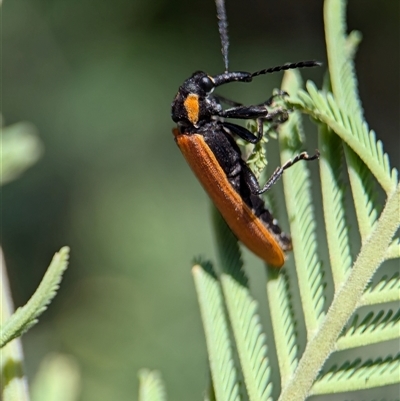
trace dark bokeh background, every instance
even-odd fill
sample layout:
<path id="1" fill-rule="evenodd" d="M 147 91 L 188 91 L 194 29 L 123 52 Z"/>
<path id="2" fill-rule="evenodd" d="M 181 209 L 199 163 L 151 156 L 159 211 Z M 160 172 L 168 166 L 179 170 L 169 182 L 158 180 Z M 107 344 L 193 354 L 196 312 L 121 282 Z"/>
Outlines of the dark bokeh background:
<path id="1" fill-rule="evenodd" d="M 190 259 L 199 254 L 214 258 L 208 200 L 189 170 L 174 143 L 171 132 L 170 103 L 182 81 L 198 68 L 213 74 L 221 72 L 223 67 L 213 1 L 156 0 L 77 1 L 55 0 L 5 0 L 2 12 L 2 110 L 6 125 L 25 120 L 36 124 L 45 147 L 44 158 L 20 179 L 6 186 L 3 191 L 2 230 L 4 251 L 17 306 L 23 304 L 36 288 L 54 252 L 64 245 L 72 247 L 71 263 L 57 297 L 38 325 L 24 339 L 28 373 L 33 374 L 44 355 L 53 350 L 69 353 L 78 358 L 83 377 L 82 400 L 129 400 L 137 390 L 136 373 L 141 366 L 160 369 L 165 379 L 170 400 L 200 400 L 207 381 L 206 352 L 190 268 Z M 309 0 L 255 1 L 227 1 L 231 40 L 230 68 L 250 71 L 301 59 L 325 59 L 321 1 Z M 399 163 L 399 3 L 391 0 L 376 2 L 352 0 L 349 6 L 349 28 L 362 30 L 364 38 L 356 61 L 360 83 L 360 92 L 368 122 L 383 141 L 394 165 Z M 253 85 L 233 85 L 223 93 L 246 102 L 264 101 L 279 84 L 281 76 L 260 77 Z M 322 70 L 304 72 L 306 77 L 321 82 Z"/>

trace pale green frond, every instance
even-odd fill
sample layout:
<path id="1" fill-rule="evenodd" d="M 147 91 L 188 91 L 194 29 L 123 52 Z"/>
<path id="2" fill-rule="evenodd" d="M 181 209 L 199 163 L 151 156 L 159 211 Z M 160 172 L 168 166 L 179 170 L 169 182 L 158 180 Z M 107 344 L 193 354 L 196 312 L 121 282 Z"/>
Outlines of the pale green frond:
<path id="1" fill-rule="evenodd" d="M 146 369 L 139 370 L 139 401 L 165 401 L 167 400 L 165 388 L 163 381 L 159 372 Z"/>
<path id="2" fill-rule="evenodd" d="M 400 353 L 394 357 L 389 356 L 383 361 L 380 357 L 374 361 L 369 360 L 361 364 L 361 360 L 357 359 L 351 363 L 347 362 L 338 368 L 335 365 L 330 371 L 318 378 L 312 387 L 310 395 L 328 394 L 374 388 L 399 383 L 400 375 L 399 376 L 400 362 Z"/>
<path id="3" fill-rule="evenodd" d="M 338 338 L 336 349 L 341 350 L 358 347 L 395 339 L 400 337 L 400 309 L 395 314 L 392 310 L 386 311 L 388 312 L 381 311 L 377 313 L 371 312 L 358 324 L 359 315 L 354 317 L 352 322 L 344 333 Z"/>
<path id="4" fill-rule="evenodd" d="M 286 203 L 293 242 L 293 249 L 303 309 L 307 331 L 309 337 L 316 330 L 320 321 L 324 315 L 324 287 L 322 266 L 317 252 L 318 244 L 316 233 L 316 226 L 311 191 L 311 181 L 307 163 L 301 161 L 284 173 L 283 180 Z M 295 112 L 287 123 L 281 127 L 279 139 L 280 143 L 282 164 L 297 155 L 302 150 L 301 133 L 302 132 L 300 114 Z M 282 89 L 290 93 L 295 93 L 300 84 L 299 74 L 293 71 L 287 71 L 285 74 Z"/>
<path id="5" fill-rule="evenodd" d="M 31 124 L 25 122 L 21 122 L 10 126 L 2 128 L 0 136 L 1 140 L 1 165 L 0 184 L 4 184 L 11 181 L 20 176 L 23 172 L 37 161 L 43 153 L 43 146 L 38 137 L 36 128 Z"/>
<path id="6" fill-rule="evenodd" d="M 396 169 L 391 170 L 388 155 L 383 152 L 382 142 L 376 140 L 374 131 L 370 130 L 365 122 L 353 115 L 349 113 L 347 109 L 341 109 L 332 94 L 326 94 L 318 90 L 313 83 L 307 82 L 307 92 L 300 90 L 297 97 L 288 99 L 287 103 L 310 115 L 315 119 L 326 124 L 347 143 L 369 168 L 387 194 L 389 194 L 394 191 L 398 180 L 398 173 Z"/>
<path id="7" fill-rule="evenodd" d="M 224 296 L 234 336 L 248 396 L 250 401 L 264 401 L 271 400 L 272 384 L 270 380 L 270 367 L 267 352 L 266 336 L 261 325 L 258 310 L 258 304 L 249 290 L 248 279 L 243 269 L 237 240 L 218 212 L 214 208 L 215 212 L 214 222 L 220 262 L 222 272 L 220 278 Z"/>
<path id="8" fill-rule="evenodd" d="M 330 261 L 330 265 L 334 281 L 335 289 L 338 289 L 345 279 L 347 273 L 352 263 L 350 251 L 350 241 L 345 212 L 346 208 L 344 199 L 345 189 L 342 178 L 343 164 L 343 152 L 342 141 L 328 129 L 326 125 L 321 124 L 319 128 L 319 148 L 321 153 L 320 162 L 320 170 L 324 217 L 325 222 Z"/>
<path id="9" fill-rule="evenodd" d="M 79 367 L 77 361 L 71 357 L 61 354 L 52 354 L 45 357 L 41 364 L 32 384 L 32 401 L 77 401 L 80 397 L 80 376 Z"/>
<path id="10" fill-rule="evenodd" d="M 20 336 L 36 323 L 40 314 L 44 312 L 48 305 L 56 294 L 63 273 L 67 267 L 68 263 L 69 251 L 69 247 L 63 247 L 59 252 L 55 254 L 50 265 L 45 274 L 38 288 L 25 306 L 18 308 L 15 312 L 4 324 L 1 329 L 1 333 L 0 348 L 13 339 Z"/>
<path id="11" fill-rule="evenodd" d="M 282 387 L 286 384 L 287 380 L 293 375 L 298 363 L 298 348 L 295 317 L 294 317 L 289 278 L 285 270 L 267 269 L 268 278 L 267 285 L 267 293 L 270 306 L 271 304 L 270 312 L 274 334 L 274 338 L 279 365 L 279 369 Z"/>
<path id="12" fill-rule="evenodd" d="M 391 259 L 400 258 L 400 238 L 396 238 L 389 247 L 387 253 L 386 258 L 387 260 Z"/>
<path id="13" fill-rule="evenodd" d="M 371 172 L 355 152 L 345 145 L 345 150 L 348 166 L 348 170 L 354 203 L 361 239 L 364 240 L 370 233 L 378 215 L 375 198 L 376 198 L 376 188 Z"/>
<path id="14" fill-rule="evenodd" d="M 24 358 L 21 339 L 17 337 L 15 340 L 8 343 L 0 350 L 0 399 L 3 401 L 29 401 L 28 381 L 24 371 Z M 12 315 L 14 308 L 11 292 L 8 279 L 6 266 L 1 247 L 0 248 L 0 324 L 2 325 Z M 2 329 L 0 325 L 0 333 Z"/>
<path id="15" fill-rule="evenodd" d="M 339 99 L 342 110 L 346 110 L 348 115 L 350 115 L 361 125 L 363 121 L 363 112 L 358 95 L 357 84 L 353 61 L 357 47 L 361 39 L 361 34 L 355 30 L 346 36 L 345 9 L 346 1 L 340 0 L 327 0 L 324 4 L 324 11 L 325 31 L 329 68 L 330 79 L 335 99 Z M 365 188 L 365 184 L 373 182 L 370 180 L 366 180 L 365 177 L 369 173 L 365 165 L 359 161 L 357 157 L 351 150 L 346 147 L 346 156 L 348 167 L 350 180 L 361 237 L 364 238 L 371 232 L 372 225 L 376 218 L 376 213 L 369 196 L 371 192 L 368 192 Z"/>
<path id="16" fill-rule="evenodd" d="M 360 39 L 359 35 L 353 33 L 349 38 L 346 33 L 346 26 L 345 9 L 346 1 L 342 0 L 325 0 L 324 5 L 324 16 L 325 34 L 327 50 L 330 78 L 334 94 L 340 101 L 342 107 L 349 111 L 349 114 L 357 116 L 357 118 L 362 119 L 363 113 L 359 98 L 353 60 L 354 55 L 354 51 Z"/>
<path id="17" fill-rule="evenodd" d="M 308 340 L 305 350 L 294 374 L 282 391 L 279 401 L 302 401 L 309 393 L 317 374 L 330 354 L 335 348 L 337 339 L 341 333 L 344 326 L 358 305 L 365 288 L 375 272 L 384 260 L 385 255 L 392 238 L 398 227 L 398 222 L 394 216 L 398 216 L 400 212 L 400 185 L 393 194 L 389 196 L 386 205 L 369 238 L 363 245 L 357 258 L 345 281 L 335 295 L 331 305 L 324 319 L 312 338 Z"/>
<path id="18" fill-rule="evenodd" d="M 345 48 L 346 53 L 346 57 L 349 61 L 354 59 L 359 46 L 362 40 L 362 34 L 360 31 L 354 30 L 349 33 L 349 34 L 346 39 Z"/>
<path id="19" fill-rule="evenodd" d="M 216 398 L 217 401 L 238 401 L 241 399 L 239 391 L 238 374 L 234 361 L 233 346 L 230 336 L 224 301 L 220 285 L 213 269 L 210 263 L 204 263 L 201 265 L 195 265 L 192 271 L 196 287 L 205 334 L 212 380 Z"/>
<path id="20" fill-rule="evenodd" d="M 396 301 L 400 301 L 400 276 L 397 271 L 393 276 L 389 277 L 385 275 L 381 279 L 376 285 L 368 287 L 361 298 L 358 306 L 362 306 L 371 305 Z"/>

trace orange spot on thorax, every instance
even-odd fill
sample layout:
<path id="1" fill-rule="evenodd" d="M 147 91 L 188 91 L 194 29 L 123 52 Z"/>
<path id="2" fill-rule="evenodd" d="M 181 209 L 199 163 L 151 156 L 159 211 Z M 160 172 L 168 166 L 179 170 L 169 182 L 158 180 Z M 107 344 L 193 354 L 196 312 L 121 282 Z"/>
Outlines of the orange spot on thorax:
<path id="1" fill-rule="evenodd" d="M 198 95 L 194 94 L 189 94 L 185 100 L 184 102 L 184 106 L 186 110 L 189 121 L 194 125 L 198 122 L 199 116 L 199 102 Z"/>

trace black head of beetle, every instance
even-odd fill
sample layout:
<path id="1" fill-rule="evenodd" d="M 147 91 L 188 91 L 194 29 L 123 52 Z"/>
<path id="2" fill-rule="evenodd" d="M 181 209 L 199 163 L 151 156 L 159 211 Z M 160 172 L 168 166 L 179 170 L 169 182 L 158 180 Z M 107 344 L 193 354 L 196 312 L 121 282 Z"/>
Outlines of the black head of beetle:
<path id="1" fill-rule="evenodd" d="M 272 98 L 259 105 L 247 106 L 234 102 L 213 94 L 214 89 L 222 85 L 232 82 L 250 82 L 257 76 L 284 70 L 307 67 L 319 66 L 321 63 L 314 61 L 304 61 L 296 63 L 289 63 L 284 65 L 257 71 L 253 73 L 245 72 L 225 72 L 215 76 L 211 76 L 201 71 L 197 71 L 180 86 L 179 90 L 172 103 L 172 118 L 178 125 L 179 131 L 188 133 L 195 132 L 201 127 L 215 120 L 219 120 L 224 127 L 233 134 L 238 136 L 251 143 L 257 143 L 261 138 L 263 134 L 262 129 L 262 120 L 273 120 L 278 116 L 282 116 L 282 114 L 287 114 L 287 110 L 277 110 L 270 112 L 267 107 L 271 104 Z M 225 118 L 246 119 L 256 119 L 258 124 L 258 131 L 256 136 L 246 129 L 236 124 L 221 122 Z M 221 101 L 233 106 L 225 110 L 221 107 Z"/>
<path id="2" fill-rule="evenodd" d="M 214 114 L 215 116 L 221 108 L 214 97 L 210 96 L 215 88 L 215 84 L 213 78 L 201 71 L 197 71 L 181 85 L 177 94 L 172 104 L 172 118 L 178 125 L 181 131 L 193 128 L 196 129 L 210 121 Z"/>

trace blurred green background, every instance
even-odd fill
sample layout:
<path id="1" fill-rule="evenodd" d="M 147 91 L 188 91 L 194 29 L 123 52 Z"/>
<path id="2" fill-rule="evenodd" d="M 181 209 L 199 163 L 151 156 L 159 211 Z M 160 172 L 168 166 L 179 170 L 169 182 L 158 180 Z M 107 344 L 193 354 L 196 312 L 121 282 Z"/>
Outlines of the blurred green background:
<path id="1" fill-rule="evenodd" d="M 32 377 L 43 357 L 50 351 L 66 352 L 77 358 L 82 372 L 82 400 L 91 401 L 136 399 L 138 369 L 145 367 L 159 369 L 165 379 L 170 400 L 201 400 L 208 379 L 206 349 L 190 269 L 192 257 L 199 255 L 214 259 L 208 199 L 188 168 L 174 142 L 171 133 L 170 104 L 180 84 L 195 70 L 202 69 L 212 74 L 222 72 L 223 66 L 213 1 L 117 0 L 113 2 L 82 0 L 5 0 L 2 11 L 2 111 L 6 126 L 21 121 L 33 122 L 46 149 L 43 158 L 19 179 L 4 187 L 2 198 L 2 242 L 16 305 L 23 305 L 36 288 L 54 252 L 65 244 L 72 248 L 71 263 L 57 297 L 38 325 L 23 338 L 26 355 L 28 376 Z M 308 0 L 254 1 L 226 1 L 230 30 L 230 69 L 253 71 L 286 62 L 308 59 L 325 60 L 322 14 L 322 1 Z M 394 165 L 399 165 L 399 2 L 390 0 L 375 2 L 355 0 L 349 3 L 349 28 L 361 30 L 364 37 L 356 61 L 362 99 L 367 120 L 383 141 Z M 252 85 L 232 85 L 222 93 L 244 102 L 259 102 L 269 97 L 273 88 L 278 87 L 281 75 L 258 78 Z M 304 76 L 321 84 L 322 70 L 304 71 Z"/>

